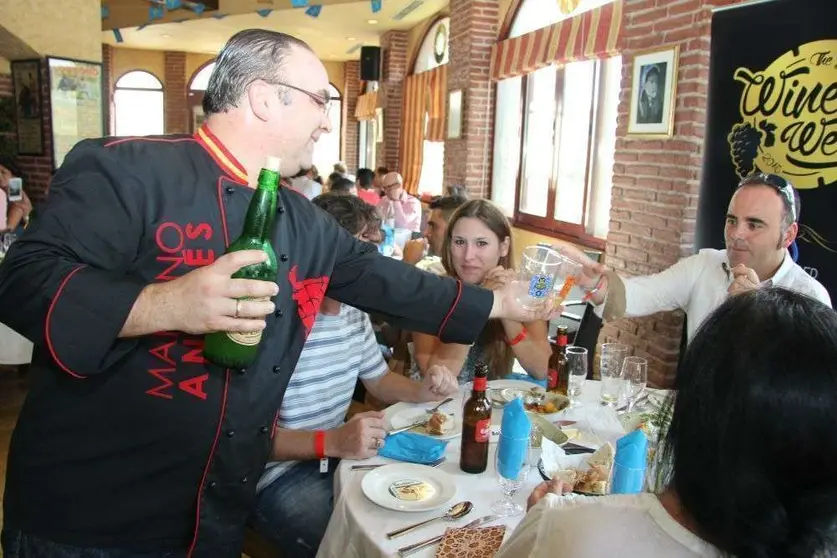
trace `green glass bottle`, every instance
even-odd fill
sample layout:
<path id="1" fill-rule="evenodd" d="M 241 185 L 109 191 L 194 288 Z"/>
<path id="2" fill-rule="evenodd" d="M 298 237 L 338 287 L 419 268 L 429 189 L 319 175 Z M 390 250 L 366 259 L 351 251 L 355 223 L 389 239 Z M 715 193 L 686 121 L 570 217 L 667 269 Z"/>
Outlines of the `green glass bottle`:
<path id="1" fill-rule="evenodd" d="M 268 259 L 262 263 L 247 266 L 242 268 L 232 275 L 233 278 L 252 279 L 276 282 L 277 273 L 277 261 L 271 242 L 272 226 L 277 207 L 277 200 L 280 177 L 279 169 L 280 159 L 269 156 L 259 175 L 257 188 L 249 205 L 241 235 L 229 245 L 225 253 L 243 250 L 262 250 L 267 253 Z M 255 360 L 262 335 L 262 331 L 240 333 L 236 332 L 213 332 L 205 336 L 204 357 L 214 364 L 227 368 L 243 368 L 249 365 Z"/>

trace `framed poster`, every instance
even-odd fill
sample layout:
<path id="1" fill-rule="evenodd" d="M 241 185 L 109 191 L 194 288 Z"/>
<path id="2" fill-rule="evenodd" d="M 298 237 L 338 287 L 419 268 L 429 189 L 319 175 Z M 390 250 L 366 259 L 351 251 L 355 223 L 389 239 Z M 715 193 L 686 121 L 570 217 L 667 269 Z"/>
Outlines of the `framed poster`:
<path id="1" fill-rule="evenodd" d="M 678 61 L 679 45 L 674 47 L 654 50 L 636 54 L 633 63 L 630 112 L 628 135 L 667 137 L 672 135 L 673 129 L 678 71 Z"/>
<path id="2" fill-rule="evenodd" d="M 40 60 L 33 60 L 11 61 L 11 68 L 13 83 L 15 118 L 17 133 L 17 151 L 19 155 L 44 155 L 43 109 L 40 67 Z"/>
<path id="3" fill-rule="evenodd" d="M 104 118 L 104 88 L 102 67 L 101 63 L 61 58 L 47 57 L 49 99 L 51 110 L 52 134 L 52 155 L 54 168 L 60 167 L 66 155 L 76 143 L 84 139 L 101 137 L 105 135 Z"/>

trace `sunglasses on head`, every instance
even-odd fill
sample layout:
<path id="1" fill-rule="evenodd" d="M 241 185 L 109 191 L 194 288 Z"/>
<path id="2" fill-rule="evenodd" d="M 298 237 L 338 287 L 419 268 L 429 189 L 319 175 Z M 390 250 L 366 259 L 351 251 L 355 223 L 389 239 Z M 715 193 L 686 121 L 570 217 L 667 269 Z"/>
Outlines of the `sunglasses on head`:
<path id="1" fill-rule="evenodd" d="M 787 203 L 789 207 L 793 222 L 797 221 L 797 211 L 794 194 L 794 187 L 789 181 L 778 175 L 758 172 L 748 176 L 739 182 L 738 188 L 750 185 L 765 185 L 771 187 L 779 193 Z"/>

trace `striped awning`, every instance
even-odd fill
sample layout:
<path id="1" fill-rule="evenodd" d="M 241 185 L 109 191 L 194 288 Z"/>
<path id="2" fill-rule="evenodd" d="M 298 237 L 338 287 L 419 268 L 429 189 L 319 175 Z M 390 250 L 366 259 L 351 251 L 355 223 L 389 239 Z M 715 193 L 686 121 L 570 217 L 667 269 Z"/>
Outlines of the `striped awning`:
<path id="1" fill-rule="evenodd" d="M 492 48 L 491 59 L 491 79 L 499 80 L 523 75 L 552 64 L 559 64 L 589 59 L 606 58 L 618 54 L 622 15 L 622 0 L 616 0 L 610 3 L 524 35 L 496 43 Z"/>
<path id="2" fill-rule="evenodd" d="M 359 96 L 357 99 L 355 114 L 356 119 L 360 121 L 365 120 L 371 120 L 375 119 L 376 113 L 378 91 L 372 91 Z"/>

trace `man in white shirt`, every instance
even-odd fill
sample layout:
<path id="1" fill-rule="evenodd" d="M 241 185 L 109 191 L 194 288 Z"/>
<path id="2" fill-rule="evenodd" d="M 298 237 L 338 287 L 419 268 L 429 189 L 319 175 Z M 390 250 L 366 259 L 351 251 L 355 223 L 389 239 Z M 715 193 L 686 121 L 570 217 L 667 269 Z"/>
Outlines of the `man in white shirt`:
<path id="1" fill-rule="evenodd" d="M 796 238 L 801 207 L 798 194 L 789 182 L 776 175 L 756 173 L 741 181 L 730 202 L 725 225 L 726 250 L 703 249 L 697 254 L 681 260 L 669 268 L 655 275 L 623 279 L 611 271 L 603 276 L 599 288 L 590 298 L 594 304 L 601 305 L 604 319 L 645 316 L 661 311 L 681 309 L 687 313 L 688 340 L 690 340 L 704 320 L 727 296 L 766 286 L 780 286 L 809 296 L 831 306 L 831 300 L 825 288 L 791 259 L 788 249 Z"/>
<path id="2" fill-rule="evenodd" d="M 377 206 L 385 221 L 391 209 L 394 220 L 394 226 L 398 229 L 407 229 L 413 232 L 419 232 L 421 227 L 421 217 L 422 213 L 421 202 L 415 197 L 408 194 L 404 189 L 402 176 L 395 171 L 385 174 L 382 180 L 382 188 L 385 194 Z"/>

